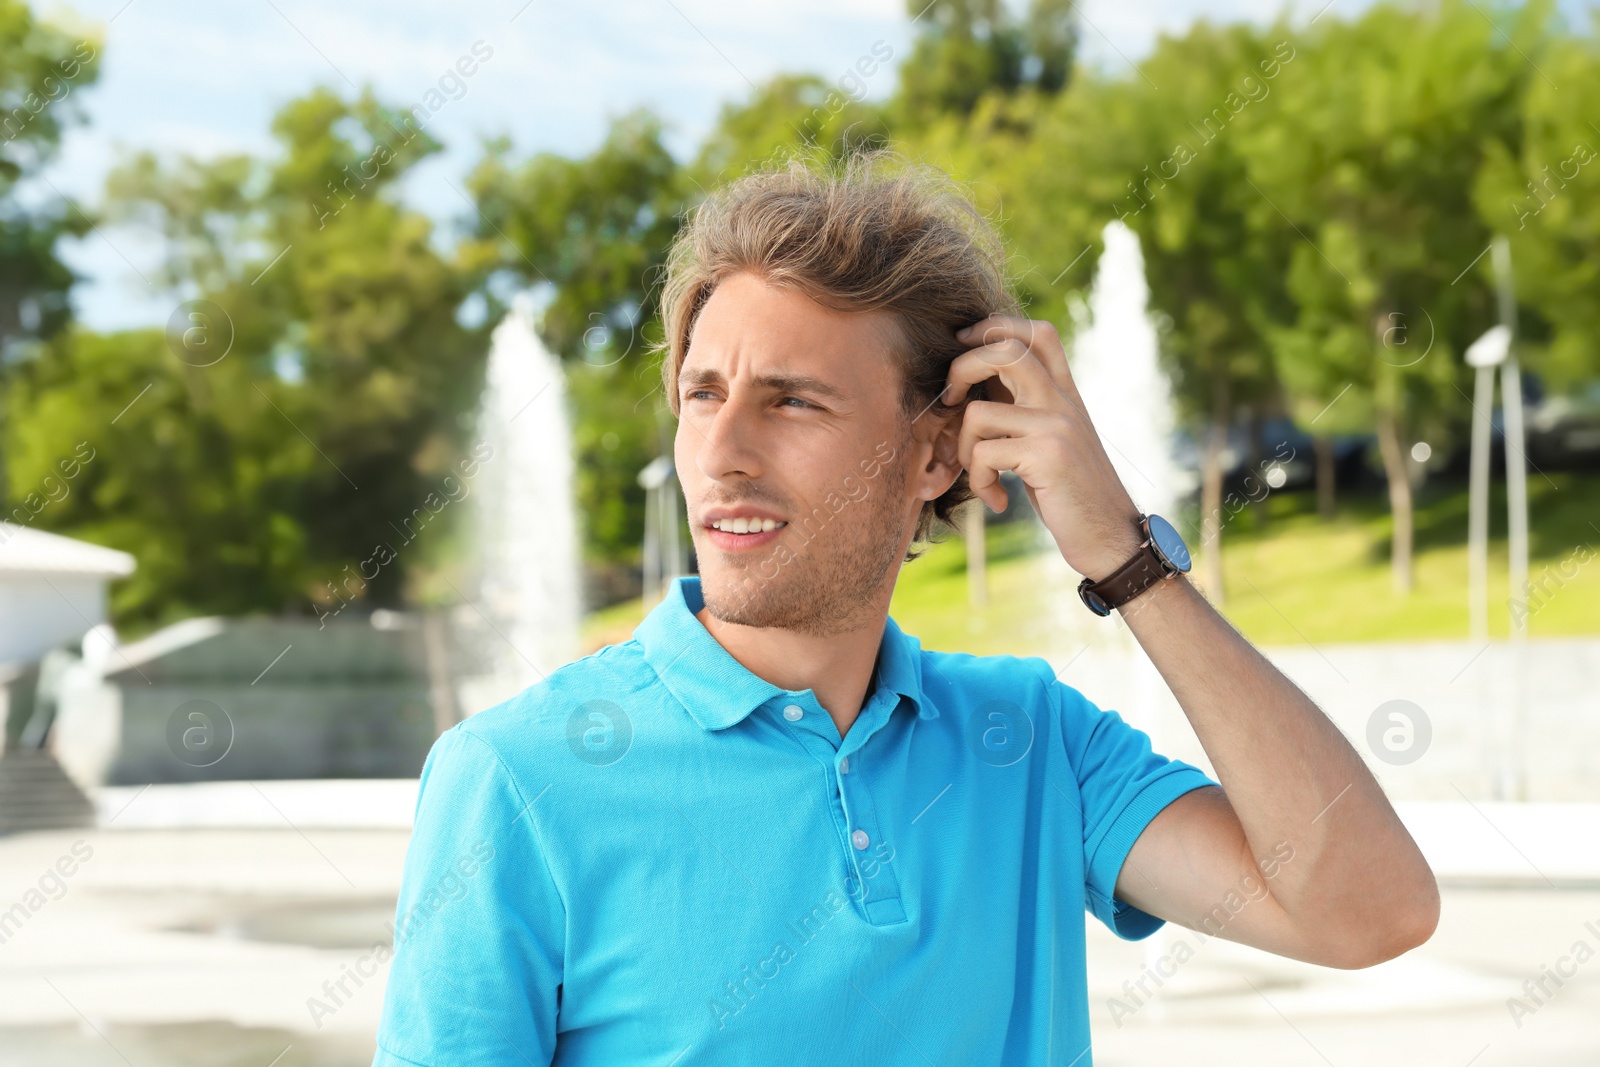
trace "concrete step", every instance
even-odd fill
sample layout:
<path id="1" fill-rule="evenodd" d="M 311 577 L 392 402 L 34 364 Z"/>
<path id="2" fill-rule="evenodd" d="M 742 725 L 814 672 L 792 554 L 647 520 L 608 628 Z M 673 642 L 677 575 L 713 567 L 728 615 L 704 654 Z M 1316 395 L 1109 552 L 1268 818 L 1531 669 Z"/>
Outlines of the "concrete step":
<path id="1" fill-rule="evenodd" d="M 61 769 L 49 752 L 21 749 L 0 753 L 0 835 L 42 830 L 55 830 L 93 826 L 95 813 L 92 803 Z"/>

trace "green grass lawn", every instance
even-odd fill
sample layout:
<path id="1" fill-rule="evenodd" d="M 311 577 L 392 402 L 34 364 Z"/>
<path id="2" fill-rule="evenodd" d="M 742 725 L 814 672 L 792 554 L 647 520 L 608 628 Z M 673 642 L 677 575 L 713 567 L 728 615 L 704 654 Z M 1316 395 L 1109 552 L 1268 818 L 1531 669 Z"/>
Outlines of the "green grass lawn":
<path id="1" fill-rule="evenodd" d="M 1392 590 L 1388 553 L 1390 522 L 1384 497 L 1347 495 L 1333 521 L 1318 518 L 1309 493 L 1277 493 L 1237 515 L 1223 531 L 1224 612 L 1243 633 L 1256 643 L 1277 645 L 1394 640 L 1459 639 L 1468 637 L 1467 495 L 1458 485 L 1425 486 L 1417 501 L 1413 591 L 1403 597 Z M 1052 600 L 1068 596 L 1080 611 L 1071 583 L 1048 581 L 1045 553 L 1056 548 L 1034 521 L 1019 521 L 988 529 L 988 606 L 969 610 L 964 543 L 953 536 L 903 568 L 890 611 L 926 648 L 987 653 L 1041 654 L 1055 646 L 1047 629 Z M 1600 553 L 1600 477 L 1567 473 L 1530 477 L 1530 579 L 1556 574 L 1564 562 L 1569 579 L 1554 578 L 1527 621 L 1534 637 L 1600 634 L 1600 558 L 1578 561 Z M 1509 627 L 1505 498 L 1499 486 L 1492 503 L 1489 583 L 1491 636 L 1504 637 Z M 627 639 L 643 612 L 638 600 L 592 614 L 585 624 L 585 649 Z"/>
<path id="2" fill-rule="evenodd" d="M 1403 597 L 1392 590 L 1389 561 L 1390 520 L 1384 499 L 1364 497 L 1348 500 L 1332 523 L 1318 519 L 1306 494 L 1269 497 L 1265 522 L 1254 528 L 1247 513 L 1225 530 L 1224 569 L 1226 615 L 1254 642 L 1273 644 L 1467 638 L 1468 630 L 1467 494 L 1457 486 L 1423 490 L 1417 506 L 1413 591 Z M 1554 471 L 1548 478 L 1534 473 L 1529 479 L 1530 579 L 1537 584 L 1563 567 L 1571 579 L 1554 578 L 1527 619 L 1528 633 L 1536 637 L 1600 633 L 1600 561 L 1578 562 L 1600 549 L 1600 478 Z M 1489 622 L 1491 637 L 1506 637 L 1510 627 L 1506 502 L 1498 485 L 1490 505 Z"/>

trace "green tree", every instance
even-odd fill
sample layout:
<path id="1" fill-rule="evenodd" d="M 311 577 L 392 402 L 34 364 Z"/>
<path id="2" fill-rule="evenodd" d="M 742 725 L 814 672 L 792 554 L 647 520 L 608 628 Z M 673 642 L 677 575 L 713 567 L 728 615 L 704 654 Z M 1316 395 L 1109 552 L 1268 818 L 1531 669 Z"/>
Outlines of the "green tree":
<path id="1" fill-rule="evenodd" d="M 1600 134 L 1594 117 L 1600 114 L 1600 41 L 1592 30 L 1588 35 L 1553 41 L 1537 61 L 1542 72 L 1527 80 L 1522 102 L 1520 143 L 1490 142 L 1475 193 L 1479 214 L 1486 227 L 1509 237 L 1520 303 L 1535 313 L 1521 315 L 1518 337 L 1546 341 L 1523 350 L 1551 386 L 1560 390 L 1593 381 L 1600 372 L 1600 240 Z M 1487 256 L 1475 269 L 1482 276 L 1489 272 Z"/>
<path id="2" fill-rule="evenodd" d="M 168 238 L 162 277 L 175 296 L 208 302 L 180 307 L 168 335 L 146 332 L 100 338 L 73 333 L 29 368 L 15 439 L 105 442 L 70 510 L 51 511 L 52 525 L 103 532 L 101 540 L 136 554 L 141 576 L 117 591 L 116 612 L 121 621 L 148 623 L 197 612 L 292 611 L 358 599 L 370 605 L 398 605 L 430 561 L 430 539 L 413 545 L 460 471 L 482 380 L 482 340 L 456 321 L 469 288 L 468 276 L 434 250 L 429 220 L 399 204 L 394 182 L 438 146 L 407 116 L 364 94 L 353 102 L 321 88 L 283 107 L 272 126 L 280 147 L 276 157 L 161 160 L 144 153 L 129 160 L 107 180 L 110 217 L 148 222 Z"/>
<path id="3" fill-rule="evenodd" d="M 1489 144 L 1518 142 L 1518 101 L 1534 71 L 1516 52 L 1537 53 L 1547 17 L 1537 4 L 1521 10 L 1508 45 L 1478 11 L 1464 3 L 1444 0 L 1433 14 L 1379 5 L 1351 22 L 1326 20 L 1299 43 L 1293 78 L 1280 78 L 1277 121 L 1248 138 L 1249 171 L 1262 196 L 1298 236 L 1287 280 L 1299 312 L 1279 367 L 1308 410 L 1315 402 L 1369 404 L 1386 478 L 1393 521 L 1391 555 L 1395 586 L 1402 592 L 1411 588 L 1413 444 L 1425 429 L 1441 435 L 1461 421 L 1464 373 L 1456 353 L 1493 319 L 1491 293 L 1470 276 L 1455 285 L 1456 278 L 1488 244 L 1490 233 L 1473 211 L 1472 188 Z M 1286 365 L 1306 361 L 1337 366 L 1344 385 L 1313 399 L 1328 375 Z"/>
<path id="4" fill-rule="evenodd" d="M 1061 91 L 1071 78 L 1077 43 L 1077 23 L 1071 0 L 1033 0 L 1025 17 L 1019 19 L 999 0 L 907 0 L 907 13 L 913 17 L 917 32 L 912 52 L 901 65 L 898 91 L 890 106 L 897 129 L 912 133 L 942 118 L 969 116 L 990 93 L 1013 94 L 1026 87 L 1049 94 Z"/>
<path id="5" fill-rule="evenodd" d="M 17 488 L 55 499 L 40 512 L 37 523 L 134 553 L 139 568 L 113 591 L 113 614 L 117 621 L 137 629 L 198 614 L 236 614 L 301 606 L 312 582 L 339 577 L 339 567 L 326 559 L 317 567 L 297 486 L 315 480 L 317 456 L 297 438 L 291 441 L 260 416 L 273 413 L 249 391 L 250 375 L 231 372 L 227 360 L 212 368 L 187 367 L 174 359 L 161 330 L 143 330 L 101 335 L 75 328 L 59 334 L 16 384 L 19 417 L 10 445 L 12 474 Z"/>
<path id="6" fill-rule="evenodd" d="M 0 435 L 4 434 L 13 369 L 39 352 L 41 343 L 62 329 L 70 319 L 69 290 L 75 278 L 56 253 L 61 236 L 87 232 L 89 219 L 68 204 L 47 208 L 22 204 L 16 196 L 18 185 L 35 176 L 55 155 L 64 128 L 83 117 L 77 94 L 98 78 L 100 41 L 96 35 L 74 35 L 61 27 L 37 20 L 24 2 L 0 0 Z M 8 502 L 7 465 L 0 451 L 0 502 Z"/>
<path id="7" fill-rule="evenodd" d="M 1266 31 L 1244 26 L 1215 27 L 1200 21 L 1181 37 L 1165 37 L 1126 85 L 1137 106 L 1120 133 L 1105 130 L 1110 157 L 1121 163 L 1130 179 L 1111 206 L 1119 218 L 1141 236 L 1153 309 L 1165 317 L 1162 345 L 1182 421 L 1203 428 L 1200 546 L 1206 584 L 1212 597 L 1222 597 L 1221 544 L 1224 526 L 1223 459 L 1229 432 L 1242 408 L 1250 413 L 1252 427 L 1279 394 L 1267 330 L 1291 312 L 1283 281 L 1291 237 L 1249 182 L 1244 146 L 1253 131 L 1275 122 L 1274 88 L 1292 76 L 1293 47 L 1283 25 Z"/>
<path id="8" fill-rule="evenodd" d="M 775 165 L 789 158 L 813 158 L 819 155 L 839 160 L 850 153 L 884 147 L 891 141 L 887 114 L 883 108 L 859 98 L 843 85 L 831 85 L 818 76 L 784 74 L 755 90 L 747 100 L 725 104 L 715 125 L 687 171 L 695 197 L 713 186 L 737 177 L 754 167 Z M 876 65 L 876 55 L 868 60 Z"/>

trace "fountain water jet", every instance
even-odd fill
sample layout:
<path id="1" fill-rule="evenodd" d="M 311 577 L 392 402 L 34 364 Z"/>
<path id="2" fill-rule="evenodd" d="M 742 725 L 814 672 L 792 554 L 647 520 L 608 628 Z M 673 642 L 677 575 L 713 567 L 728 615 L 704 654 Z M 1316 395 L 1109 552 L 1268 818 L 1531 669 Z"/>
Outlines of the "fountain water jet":
<path id="1" fill-rule="evenodd" d="M 1142 510 L 1175 519 L 1176 508 L 1191 480 L 1174 461 L 1171 448 L 1175 427 L 1170 385 L 1159 365 L 1157 335 L 1147 309 L 1149 296 L 1138 238 L 1124 223 L 1113 221 L 1104 230 L 1104 247 L 1087 307 L 1074 309 L 1079 328 L 1073 347 L 1072 373 L 1093 421 L 1124 484 Z"/>
<path id="2" fill-rule="evenodd" d="M 462 700 L 469 713 L 514 694 L 572 659 L 577 652 L 581 605 L 573 461 L 564 372 L 559 360 L 544 347 L 535 330 L 535 314 L 531 299 L 524 295 L 513 300 L 510 311 L 493 332 L 479 426 L 480 440 L 493 450 L 479 475 L 477 549 L 481 569 L 477 607 L 493 631 L 473 636 L 489 642 L 488 677 L 473 680 L 478 691 Z M 470 633 L 474 613 L 461 615 Z"/>

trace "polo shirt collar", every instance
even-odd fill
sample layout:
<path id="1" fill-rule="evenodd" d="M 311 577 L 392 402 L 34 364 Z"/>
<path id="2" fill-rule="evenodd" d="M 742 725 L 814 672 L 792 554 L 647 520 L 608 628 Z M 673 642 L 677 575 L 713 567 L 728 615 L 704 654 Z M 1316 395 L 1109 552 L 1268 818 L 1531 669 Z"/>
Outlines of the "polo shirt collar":
<path id="1" fill-rule="evenodd" d="M 651 610 L 633 633 L 643 648 L 644 656 L 664 685 L 705 730 L 718 730 L 737 724 L 768 700 L 787 695 L 786 691 L 754 674 L 733 658 L 695 616 L 704 606 L 699 576 L 676 578 L 662 601 Z M 937 718 L 938 710 L 925 698 L 921 684 L 920 640 L 903 633 L 891 616 L 887 620 L 875 672 L 876 686 L 908 698 L 920 718 Z"/>

